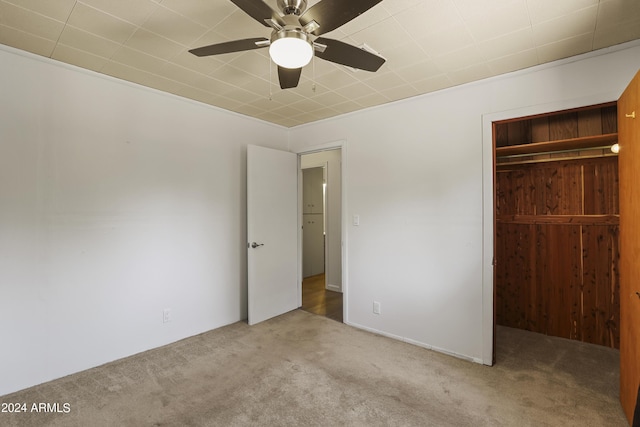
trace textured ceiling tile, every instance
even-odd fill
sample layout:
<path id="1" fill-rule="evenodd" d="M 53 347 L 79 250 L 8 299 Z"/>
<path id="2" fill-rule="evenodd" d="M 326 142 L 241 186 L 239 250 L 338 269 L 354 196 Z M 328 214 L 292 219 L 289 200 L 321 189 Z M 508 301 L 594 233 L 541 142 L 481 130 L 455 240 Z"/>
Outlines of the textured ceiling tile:
<path id="1" fill-rule="evenodd" d="M 252 102 L 261 97 L 261 96 L 249 91 L 239 88 L 235 88 L 234 90 L 224 95 L 239 101 L 244 104 Z"/>
<path id="2" fill-rule="evenodd" d="M 239 53 L 230 58 L 229 64 L 246 72 L 262 78 L 269 78 L 269 69 L 272 65 L 270 58 L 258 54 L 254 51 Z M 277 70 L 275 70 L 275 66 L 273 66 L 272 74 L 277 75 Z"/>
<path id="3" fill-rule="evenodd" d="M 268 80 L 259 78 L 253 78 L 247 82 L 239 87 L 257 94 L 268 99 L 271 88 L 271 92 L 275 91 L 276 89 L 279 90 L 279 84 L 275 81 L 269 82 Z"/>
<path id="4" fill-rule="evenodd" d="M 599 0 L 564 0 L 560 1 L 556 0 L 527 0 L 527 2 L 532 24 L 535 25 L 545 21 L 555 19 L 561 16 L 576 12 L 581 9 L 599 4 Z"/>
<path id="5" fill-rule="evenodd" d="M 184 47 L 177 43 L 142 28 L 138 28 L 125 44 L 127 46 L 152 56 L 164 59 L 171 59 L 184 49 Z"/>
<path id="6" fill-rule="evenodd" d="M 379 4 L 368 10 L 362 14 L 339 28 L 339 30 L 344 32 L 347 34 L 353 34 L 376 25 L 387 19 L 390 16 L 386 9 L 379 2 Z"/>
<path id="7" fill-rule="evenodd" d="M 132 36 L 137 27 L 130 23 L 124 21 L 85 5 L 81 3 L 77 3 L 69 17 L 68 24 L 113 41 L 117 43 L 122 44 Z"/>
<path id="8" fill-rule="evenodd" d="M 484 61 L 484 56 L 478 47 L 474 46 L 469 46 L 469 47 L 433 58 L 434 63 L 443 71 L 447 72 L 466 68 L 474 64 L 479 63 Z"/>
<path id="9" fill-rule="evenodd" d="M 271 95 L 272 99 L 276 100 L 285 105 L 289 105 L 302 100 L 305 96 L 292 90 L 281 90 L 276 84 L 273 88 Z"/>
<path id="10" fill-rule="evenodd" d="M 353 101 L 348 101 L 343 103 L 337 104 L 332 106 L 332 108 L 342 114 L 348 113 L 351 112 L 356 111 L 362 108 L 359 104 Z"/>
<path id="11" fill-rule="evenodd" d="M 241 86 L 246 84 L 255 77 L 254 76 L 242 70 L 232 66 L 228 65 L 223 65 L 223 66 L 215 70 L 211 73 L 211 76 L 222 81 L 224 81 L 232 85 Z"/>
<path id="12" fill-rule="evenodd" d="M 459 70 L 454 71 L 449 73 L 449 77 L 453 83 L 457 85 L 483 79 L 491 76 L 491 70 L 487 64 L 479 63 L 481 64 L 475 64 L 467 68 Z"/>
<path id="13" fill-rule="evenodd" d="M 214 56 L 200 58 L 192 54 L 185 50 L 184 50 L 172 58 L 171 62 L 189 69 L 200 72 L 205 74 L 209 74 L 224 64 L 220 59 Z"/>
<path id="14" fill-rule="evenodd" d="M 311 99 L 306 98 L 292 104 L 290 106 L 294 111 L 305 112 L 309 112 L 323 108 L 325 108 L 323 105 Z"/>
<path id="15" fill-rule="evenodd" d="M 109 75 L 121 79 L 140 84 L 143 81 L 148 81 L 152 74 L 152 73 L 113 61 L 109 61 L 101 68 L 100 72 L 104 74 Z"/>
<path id="16" fill-rule="evenodd" d="M 241 39 L 259 37 L 269 37 L 271 32 L 270 27 L 265 27 L 256 21 L 241 10 L 236 10 L 213 28 L 217 32 L 229 40 Z"/>
<path id="17" fill-rule="evenodd" d="M 42 38 L 52 40 L 57 40 L 64 27 L 64 23 L 47 17 L 35 12 L 8 3 L 0 2 L 0 25 L 7 26 L 33 35 Z"/>
<path id="18" fill-rule="evenodd" d="M 494 74 L 501 74 L 526 68 L 540 64 L 538 57 L 536 48 L 524 51 L 519 52 L 488 61 L 487 64 Z"/>
<path id="19" fill-rule="evenodd" d="M 311 114 L 315 116 L 316 120 L 320 120 L 336 116 L 340 113 L 330 108 L 324 108 L 322 109 L 313 111 Z"/>
<path id="20" fill-rule="evenodd" d="M 392 72 L 387 72 L 385 73 L 379 73 L 372 77 L 365 80 L 366 84 L 375 90 L 383 90 L 388 89 L 406 84 L 407 82 L 403 79 L 396 73 Z"/>
<path id="21" fill-rule="evenodd" d="M 431 57 L 438 56 L 473 45 L 475 42 L 465 25 L 459 25 L 437 32 L 425 32 L 421 37 L 416 40 L 419 46 Z"/>
<path id="22" fill-rule="evenodd" d="M 464 23 L 454 4 L 449 0 L 433 0 L 421 2 L 394 16 L 399 23 L 413 38 L 418 39 L 424 36 L 425 32 L 434 33 L 440 33 L 452 27 L 462 27 Z"/>
<path id="23" fill-rule="evenodd" d="M 532 28 L 524 28 L 524 29 L 493 39 L 478 43 L 478 47 L 480 51 L 486 59 L 500 58 L 501 57 L 514 54 L 524 50 L 533 49 L 535 46 Z"/>
<path id="24" fill-rule="evenodd" d="M 612 27 L 617 24 L 632 21 L 637 21 L 640 16 L 640 1 L 634 0 L 601 0 L 599 7 L 598 18 L 598 24 L 607 27 Z"/>
<path id="25" fill-rule="evenodd" d="M 389 70 L 395 71 L 400 68 L 404 68 L 410 65 L 419 63 L 425 60 L 425 52 L 415 41 L 411 40 L 386 52 L 384 56 L 386 60 L 385 64 Z"/>
<path id="26" fill-rule="evenodd" d="M 210 77 L 203 84 L 202 89 L 216 95 L 228 97 L 228 95 L 236 89 L 236 87 L 226 82 Z"/>
<path id="27" fill-rule="evenodd" d="M 159 69 L 155 70 L 155 74 L 168 78 L 175 81 L 182 82 L 188 85 L 196 87 L 203 87 L 204 83 L 210 78 L 207 75 L 193 71 L 172 63 L 166 63 Z"/>
<path id="28" fill-rule="evenodd" d="M 208 30 L 208 28 L 200 24 L 190 20 L 166 8 L 158 7 L 149 17 L 143 25 L 143 27 L 155 33 L 185 46 L 189 46 L 205 34 Z"/>
<path id="29" fill-rule="evenodd" d="M 232 111 L 241 107 L 244 104 L 234 99 L 230 98 L 226 96 L 216 96 L 213 105 L 214 105 L 220 108 L 226 109 Z"/>
<path id="30" fill-rule="evenodd" d="M 435 76 L 442 73 L 439 67 L 431 60 L 427 60 L 414 65 L 397 70 L 396 73 L 403 79 L 408 82 L 411 82 Z"/>
<path id="31" fill-rule="evenodd" d="M 355 83 L 357 80 L 353 73 L 347 72 L 338 69 L 334 71 L 326 74 L 317 78 L 317 81 L 322 84 L 335 90 L 339 89 L 345 86 Z"/>
<path id="32" fill-rule="evenodd" d="M 386 90 L 382 90 L 380 93 L 386 97 L 390 101 L 396 101 L 401 99 L 405 99 L 416 95 L 417 94 L 416 90 L 413 85 L 405 85 Z"/>
<path id="33" fill-rule="evenodd" d="M 153 73 L 160 69 L 165 65 L 165 61 L 160 59 L 126 47 L 121 47 L 112 57 L 112 61 L 114 61 L 135 68 Z"/>
<path id="34" fill-rule="evenodd" d="M 298 87 L 289 90 L 282 90 L 282 92 L 293 92 L 298 94 L 304 98 L 314 98 L 319 95 L 326 93 L 329 89 L 325 85 L 319 84 L 317 80 L 310 79 L 305 77 L 303 72 L 303 75 L 299 83 Z"/>
<path id="35" fill-rule="evenodd" d="M 456 6 L 463 19 L 468 20 L 474 19 L 480 16 L 489 16 L 496 10 L 507 7 L 515 1 L 521 1 L 519 0 L 486 0 L 482 1 L 474 0 L 452 0 Z"/>
<path id="36" fill-rule="evenodd" d="M 449 77 L 444 74 L 443 74 L 414 82 L 411 84 L 421 93 L 427 93 L 435 91 L 446 88 L 453 85 L 453 83 Z"/>
<path id="37" fill-rule="evenodd" d="M 592 33 L 596 27 L 596 19 L 598 8 L 597 6 L 593 6 L 562 17 L 544 22 L 533 26 L 533 33 L 535 42 L 537 46 L 545 45 L 553 42 L 588 33 Z"/>
<path id="38" fill-rule="evenodd" d="M 0 24 L 0 42 L 7 45 L 30 52 L 36 54 L 48 57 L 52 54 L 56 43 L 52 40 L 46 39 L 9 27 Z"/>
<path id="39" fill-rule="evenodd" d="M 77 49 L 62 44 L 58 44 L 55 49 L 51 57 L 56 60 L 83 68 L 95 71 L 99 71 L 108 61 L 108 57 L 99 56 Z"/>
<path id="40" fill-rule="evenodd" d="M 349 100 L 348 98 L 335 91 L 328 91 L 313 98 L 317 102 L 323 105 L 328 107 L 332 107 L 337 104 L 343 103 Z"/>
<path id="41" fill-rule="evenodd" d="M 280 108 L 286 105 L 281 102 L 274 99 L 270 99 L 267 97 L 261 97 L 247 104 L 249 107 L 265 111 L 276 110 L 274 109 Z"/>
<path id="42" fill-rule="evenodd" d="M 389 102 L 389 98 L 378 92 L 373 92 L 369 94 L 359 98 L 354 99 L 355 102 L 366 108 L 382 104 Z"/>
<path id="43" fill-rule="evenodd" d="M 598 49 L 637 39 L 640 39 L 640 19 L 633 21 L 628 21 L 624 23 L 616 25 L 613 27 L 604 27 L 598 26 L 596 29 L 593 45 L 593 49 Z"/>
<path id="44" fill-rule="evenodd" d="M 400 13 L 405 10 L 418 4 L 424 0 L 385 0 L 381 2 L 382 7 L 385 8 L 390 15 L 394 15 Z"/>
<path id="45" fill-rule="evenodd" d="M 221 34 L 213 30 L 209 30 L 196 40 L 195 40 L 186 47 L 189 49 L 191 49 L 229 41 L 229 39 L 225 37 Z M 236 53 L 230 53 L 232 54 L 221 55 L 217 56 L 224 59 L 230 57 Z"/>
<path id="46" fill-rule="evenodd" d="M 472 18 L 465 18 L 466 25 L 474 39 L 478 42 L 499 37 L 506 34 L 531 26 L 531 22 L 529 16 L 525 0 L 517 0 L 506 4 L 502 7 L 490 11 L 490 12 L 477 15 Z"/>
<path id="47" fill-rule="evenodd" d="M 384 52 L 399 46 L 405 44 L 409 36 L 395 19 L 390 18 L 381 22 L 374 27 L 370 27 L 353 34 L 350 38 L 354 40 L 354 45 L 359 46 L 365 43 L 375 51 L 380 53 L 384 56 Z"/>
<path id="48" fill-rule="evenodd" d="M 373 91 L 371 87 L 363 83 L 359 82 L 345 87 L 343 87 L 337 92 L 351 100 L 358 98 L 360 98 L 369 94 Z"/>
<path id="49" fill-rule="evenodd" d="M 13 4 L 26 9 L 30 10 L 59 21 L 66 22 L 76 1 L 77 0 L 3 0 L 7 3 Z"/>
<path id="50" fill-rule="evenodd" d="M 591 49 L 593 38 L 591 34 L 586 34 L 537 47 L 537 49 L 539 60 L 543 63 L 565 58 L 587 52 Z"/>
<path id="51" fill-rule="evenodd" d="M 254 20 L 228 0 L 44 0 L 0 0 L 0 43 L 90 69 L 97 69 L 121 78 L 245 114 L 272 118 L 274 123 L 292 126 L 333 114 L 348 112 L 363 108 L 352 99 L 360 99 L 366 106 L 441 89 L 470 80 L 507 72 L 640 38 L 640 0 L 386 0 L 344 26 L 324 35 L 357 46 L 366 43 L 388 60 L 377 73 L 358 71 L 317 58 L 303 69 L 299 88 L 283 90 L 279 88 L 276 68 L 269 61 L 268 48 L 201 58 L 188 53 L 189 49 L 232 40 L 253 37 L 269 37 L 271 29 Z M 265 0 L 274 9 L 278 0 Z M 272 105 L 282 109 L 270 115 Z M 299 110 L 304 105 L 311 109 L 307 112 Z M 309 0 L 309 8 L 319 1 Z"/>
<path id="52" fill-rule="evenodd" d="M 61 44 L 84 51 L 91 54 L 103 57 L 110 58 L 119 48 L 121 45 L 110 40 L 97 36 L 96 35 L 74 27 L 70 25 L 66 25 L 58 41 Z"/>
<path id="53" fill-rule="evenodd" d="M 167 8 L 205 26 L 210 28 L 218 24 L 232 13 L 236 11 L 237 7 L 230 1 L 214 1 L 192 0 L 162 0 L 162 6 Z"/>
<path id="54" fill-rule="evenodd" d="M 90 6 L 103 12 L 119 18 L 138 26 L 142 25 L 152 12 L 159 7 L 157 3 L 150 0 L 128 0 L 124 1 L 120 0 L 80 0 L 80 3 Z"/>

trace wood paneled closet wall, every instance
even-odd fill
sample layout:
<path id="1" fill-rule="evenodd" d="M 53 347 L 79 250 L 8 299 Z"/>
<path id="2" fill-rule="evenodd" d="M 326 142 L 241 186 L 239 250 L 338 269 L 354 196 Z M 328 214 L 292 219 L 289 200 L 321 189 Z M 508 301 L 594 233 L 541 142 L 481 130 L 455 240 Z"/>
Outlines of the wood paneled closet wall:
<path id="1" fill-rule="evenodd" d="M 495 196 L 495 307 L 497 324 L 611 347 L 619 348 L 620 299 L 618 264 L 619 260 L 618 159 L 609 147 L 617 141 L 616 103 L 595 106 L 493 123 L 496 159 Z"/>

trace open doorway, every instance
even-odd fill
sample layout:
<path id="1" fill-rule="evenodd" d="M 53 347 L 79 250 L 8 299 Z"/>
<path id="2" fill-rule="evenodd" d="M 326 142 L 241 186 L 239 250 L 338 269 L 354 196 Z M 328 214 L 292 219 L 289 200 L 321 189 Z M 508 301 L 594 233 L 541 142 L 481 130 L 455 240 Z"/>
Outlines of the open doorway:
<path id="1" fill-rule="evenodd" d="M 333 149 L 324 151 L 301 155 L 302 183 L 302 295 L 302 309 L 320 315 L 342 322 L 343 317 L 342 270 L 342 241 L 341 149 Z"/>

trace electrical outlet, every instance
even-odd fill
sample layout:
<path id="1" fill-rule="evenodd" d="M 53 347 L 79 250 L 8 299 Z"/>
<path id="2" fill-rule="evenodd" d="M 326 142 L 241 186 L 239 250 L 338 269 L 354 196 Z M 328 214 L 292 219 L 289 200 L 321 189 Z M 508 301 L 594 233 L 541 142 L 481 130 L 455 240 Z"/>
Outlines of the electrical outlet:
<path id="1" fill-rule="evenodd" d="M 381 307 L 380 302 L 374 301 L 373 304 L 373 313 L 376 314 L 380 314 L 381 312 Z"/>
<path id="2" fill-rule="evenodd" d="M 166 307 L 163 311 L 163 323 L 166 323 L 171 321 L 171 309 L 167 308 Z"/>

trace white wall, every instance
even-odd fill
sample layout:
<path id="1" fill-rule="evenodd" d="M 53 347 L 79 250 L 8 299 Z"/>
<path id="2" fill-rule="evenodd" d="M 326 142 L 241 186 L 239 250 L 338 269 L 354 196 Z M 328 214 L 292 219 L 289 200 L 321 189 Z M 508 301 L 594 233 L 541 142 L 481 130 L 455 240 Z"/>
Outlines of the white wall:
<path id="1" fill-rule="evenodd" d="M 5 46 L 0 49 L 0 277 L 0 321 L 2 332 L 0 358 L 0 395 L 171 342 L 246 318 L 246 262 L 245 167 L 247 143 L 287 149 L 286 129 L 37 57 Z M 172 309 L 172 321 L 163 325 L 162 309 Z"/>
<path id="2" fill-rule="evenodd" d="M 296 153 L 342 139 L 346 158 L 346 218 L 359 213 L 361 226 L 347 225 L 347 317 L 349 323 L 476 360 L 485 357 L 491 302 L 487 298 L 487 270 L 490 278 L 491 216 L 487 201 L 491 199 L 490 138 L 483 138 L 483 118 L 535 110 L 539 112 L 616 99 L 640 65 L 640 45 L 636 43 L 573 60 L 536 68 L 288 130 L 77 69 L 9 48 L 0 48 L 0 321 L 3 326 L 0 359 L 0 395 L 237 321 L 246 315 L 245 153 L 247 143 L 286 149 L 285 138 Z M 162 324 L 162 308 L 172 308 L 173 321 Z M 372 314 L 372 301 L 381 301 L 381 315 Z"/>
<path id="3" fill-rule="evenodd" d="M 345 140 L 348 162 L 344 171 L 346 218 L 358 213 L 361 226 L 347 225 L 348 274 L 344 286 L 348 299 L 346 317 L 350 324 L 481 362 L 490 363 L 492 325 L 492 182 L 491 137 L 483 138 L 483 116 L 513 110 L 514 117 L 526 107 L 541 112 L 617 99 L 640 66 L 640 44 L 636 42 L 620 47 L 450 89 L 419 97 L 294 128 L 290 132 L 291 150 L 298 152 L 330 141 Z M 372 314 L 373 301 L 381 302 L 381 315 Z"/>
<path id="4" fill-rule="evenodd" d="M 326 165 L 327 182 L 326 195 L 327 212 L 326 225 L 326 238 L 327 254 L 325 258 L 326 262 L 326 280 L 327 288 L 334 291 L 342 292 L 342 227 L 341 154 L 340 149 L 335 149 L 302 155 L 301 160 L 301 167 L 304 168 L 321 166 Z"/>

